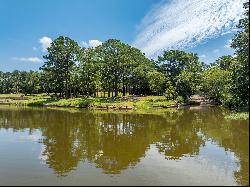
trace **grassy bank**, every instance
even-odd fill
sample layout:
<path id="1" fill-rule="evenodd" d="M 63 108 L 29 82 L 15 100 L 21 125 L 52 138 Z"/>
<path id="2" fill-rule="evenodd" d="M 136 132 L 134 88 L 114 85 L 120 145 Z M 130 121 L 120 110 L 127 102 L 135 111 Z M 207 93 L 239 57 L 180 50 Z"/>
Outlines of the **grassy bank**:
<path id="1" fill-rule="evenodd" d="M 128 97 L 110 98 L 84 98 L 64 99 L 60 99 L 52 98 L 49 96 L 38 94 L 40 95 L 25 96 L 18 94 L 2 94 L 0 97 L 0 104 L 18 105 L 25 106 L 36 106 L 59 107 L 85 108 L 105 110 L 105 109 L 124 110 L 146 109 L 157 108 L 169 108 L 177 106 L 175 101 L 167 101 L 165 97 L 161 96 L 134 97 L 132 96 Z"/>
<path id="2" fill-rule="evenodd" d="M 165 111 L 165 108 L 177 108 L 177 101 L 169 101 L 163 96 L 156 96 L 138 97 L 132 96 L 113 98 L 83 98 L 65 99 L 61 99 L 53 98 L 44 94 L 40 94 L 28 96 L 26 96 L 19 94 L 0 94 L 0 104 L 6 105 L 23 106 L 38 106 L 54 108 L 64 110 L 77 110 L 83 108 L 97 110 L 110 111 L 114 110 L 115 111 L 132 111 L 136 110 L 138 112 L 143 112 L 143 113 L 147 112 L 162 113 L 162 111 Z M 230 111 L 225 114 L 225 119 L 232 120 L 249 120 L 249 114 L 248 110 L 243 112 Z M 151 110 L 155 108 L 157 110 Z"/>
<path id="3" fill-rule="evenodd" d="M 248 120 L 249 118 L 249 112 L 236 112 L 238 113 L 233 113 L 225 116 L 225 119 L 232 120 Z"/>

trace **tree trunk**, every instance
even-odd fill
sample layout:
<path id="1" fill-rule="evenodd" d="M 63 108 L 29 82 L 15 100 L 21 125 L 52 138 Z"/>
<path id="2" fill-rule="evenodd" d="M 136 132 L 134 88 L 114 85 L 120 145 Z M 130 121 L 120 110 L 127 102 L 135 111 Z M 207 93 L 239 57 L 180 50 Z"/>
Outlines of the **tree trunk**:
<path id="1" fill-rule="evenodd" d="M 112 91 L 112 99 L 114 96 L 114 84 L 113 82 Z"/>
<path id="2" fill-rule="evenodd" d="M 65 92 L 65 98 L 68 99 L 68 70 L 66 73 L 66 79 Z"/>
<path id="3" fill-rule="evenodd" d="M 122 84 L 123 88 L 123 96 L 126 96 L 126 92 L 125 83 L 124 76 L 123 79 L 122 83 L 123 82 Z"/>
<path id="4" fill-rule="evenodd" d="M 72 89 L 71 84 L 69 89 L 70 95 L 69 93 L 70 97 L 71 99 L 72 97 Z"/>
<path id="5" fill-rule="evenodd" d="M 118 97 L 118 81 L 116 79 L 114 87 L 115 93 L 115 97 Z"/>
<path id="6" fill-rule="evenodd" d="M 126 84 L 125 91 L 125 93 L 128 93 L 128 84 Z"/>
<path id="7" fill-rule="evenodd" d="M 112 96 L 110 94 L 110 86 L 109 84 L 108 93 L 108 97 Z"/>

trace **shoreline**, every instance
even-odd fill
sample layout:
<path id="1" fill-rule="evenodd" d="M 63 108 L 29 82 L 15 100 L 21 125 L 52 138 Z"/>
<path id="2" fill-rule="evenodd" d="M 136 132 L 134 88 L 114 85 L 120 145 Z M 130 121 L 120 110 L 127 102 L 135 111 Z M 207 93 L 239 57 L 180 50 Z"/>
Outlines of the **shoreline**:
<path id="1" fill-rule="evenodd" d="M 203 110 L 204 108 L 217 107 L 222 107 L 221 105 L 181 105 L 169 107 L 162 107 L 142 108 L 138 109 L 138 108 L 129 109 L 121 108 L 115 108 L 109 107 L 108 109 L 103 107 L 97 108 L 99 107 L 91 108 L 86 108 L 74 106 L 65 106 L 45 105 L 23 105 L 19 105 L 8 103 L 0 103 L 0 106 L 15 107 L 19 108 L 20 107 L 25 107 L 41 109 L 57 110 L 61 110 L 71 112 L 78 112 L 84 110 L 91 112 L 97 112 L 118 113 L 122 113 L 126 112 L 127 113 L 144 114 L 148 114 L 161 115 L 168 111 L 172 113 L 172 112 L 176 111 L 176 112 L 181 109 L 198 110 Z M 237 120 L 235 121 L 244 120 L 249 120 L 249 111 L 242 111 L 230 110 L 226 110 L 227 108 L 223 107 L 223 110 L 225 109 L 227 112 L 223 115 L 226 120 Z"/>
<path id="2" fill-rule="evenodd" d="M 182 103 L 172 100 L 168 100 L 163 96 L 129 96 L 113 98 L 95 97 L 97 98 L 87 97 L 66 99 L 54 98 L 50 96 L 43 94 L 27 95 L 25 96 L 21 94 L 0 94 L 0 105 L 26 106 L 35 107 L 65 108 L 80 109 L 100 110 L 107 111 L 124 111 L 147 110 L 175 109 L 186 107 L 202 107 L 221 106 L 220 104 L 211 100 L 196 95 L 192 96 L 188 103 Z M 249 112 L 248 107 L 242 111 Z"/>
<path id="3" fill-rule="evenodd" d="M 185 103 L 177 104 L 179 103 L 174 104 L 164 105 L 159 104 L 159 105 L 155 102 L 147 103 L 146 105 L 148 106 L 139 107 L 138 108 L 134 102 L 134 106 L 130 104 L 131 105 L 127 105 L 122 103 L 117 104 L 116 102 L 106 104 L 87 106 L 70 105 L 64 104 L 66 105 L 54 104 L 49 104 L 45 102 L 38 103 L 34 101 L 35 102 L 31 102 L 27 103 L 23 101 L 29 101 L 27 100 L 20 100 L 17 102 L 0 102 L 0 105 L 19 106 L 38 107 L 51 108 L 55 108 L 76 109 L 87 109 L 91 110 L 110 111 L 134 111 L 142 109 L 156 110 L 167 109 L 176 109 L 190 107 L 204 107 L 221 106 L 217 104 L 206 103 L 208 104 L 201 104 Z M 61 101 L 60 99 L 59 102 Z"/>
<path id="4" fill-rule="evenodd" d="M 21 97 L 17 97 L 17 95 L 10 96 L 6 97 L 0 94 L 0 105 L 22 107 L 32 107 L 53 109 L 64 110 L 78 110 L 83 109 L 91 111 L 116 112 L 128 112 L 151 113 L 161 113 L 169 109 L 183 109 L 187 108 L 192 110 L 196 110 L 201 109 L 208 107 L 222 107 L 229 110 L 230 112 L 224 116 L 227 119 L 231 119 L 236 120 L 249 119 L 249 109 L 248 107 L 236 109 L 230 109 L 222 106 L 215 102 L 211 100 L 210 101 L 202 99 L 192 99 L 187 103 L 178 103 L 175 101 L 169 101 L 163 96 L 155 96 L 135 97 L 135 96 L 115 98 L 85 98 L 63 99 L 57 99 L 42 95 L 37 95 Z"/>

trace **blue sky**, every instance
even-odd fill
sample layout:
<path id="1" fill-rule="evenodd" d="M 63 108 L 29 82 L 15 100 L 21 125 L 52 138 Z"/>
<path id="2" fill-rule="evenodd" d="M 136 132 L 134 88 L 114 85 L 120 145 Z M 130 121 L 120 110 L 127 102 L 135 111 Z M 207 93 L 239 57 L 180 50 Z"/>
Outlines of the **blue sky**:
<path id="1" fill-rule="evenodd" d="M 141 49 L 149 58 L 154 58 L 164 50 L 173 49 L 179 49 L 198 53 L 204 62 L 209 63 L 213 61 L 221 55 L 232 54 L 233 50 L 227 47 L 229 41 L 235 32 L 235 26 L 237 22 L 242 16 L 243 10 L 242 6 L 243 0 L 220 0 L 216 2 L 213 0 L 187 0 L 184 4 L 182 0 L 0 0 L 0 71 L 27 70 L 37 70 L 42 64 L 42 56 L 47 52 L 42 48 L 49 45 L 50 40 L 62 35 L 70 37 L 76 41 L 81 45 L 93 46 L 110 38 L 116 38 Z"/>

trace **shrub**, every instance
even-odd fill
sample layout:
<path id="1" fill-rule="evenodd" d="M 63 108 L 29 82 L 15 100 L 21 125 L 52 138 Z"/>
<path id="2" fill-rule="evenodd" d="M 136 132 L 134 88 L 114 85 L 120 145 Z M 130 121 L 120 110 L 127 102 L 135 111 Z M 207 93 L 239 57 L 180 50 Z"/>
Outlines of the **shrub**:
<path id="1" fill-rule="evenodd" d="M 184 102 L 184 98 L 182 96 L 178 96 L 176 99 L 176 102 L 179 103 L 183 103 Z"/>

